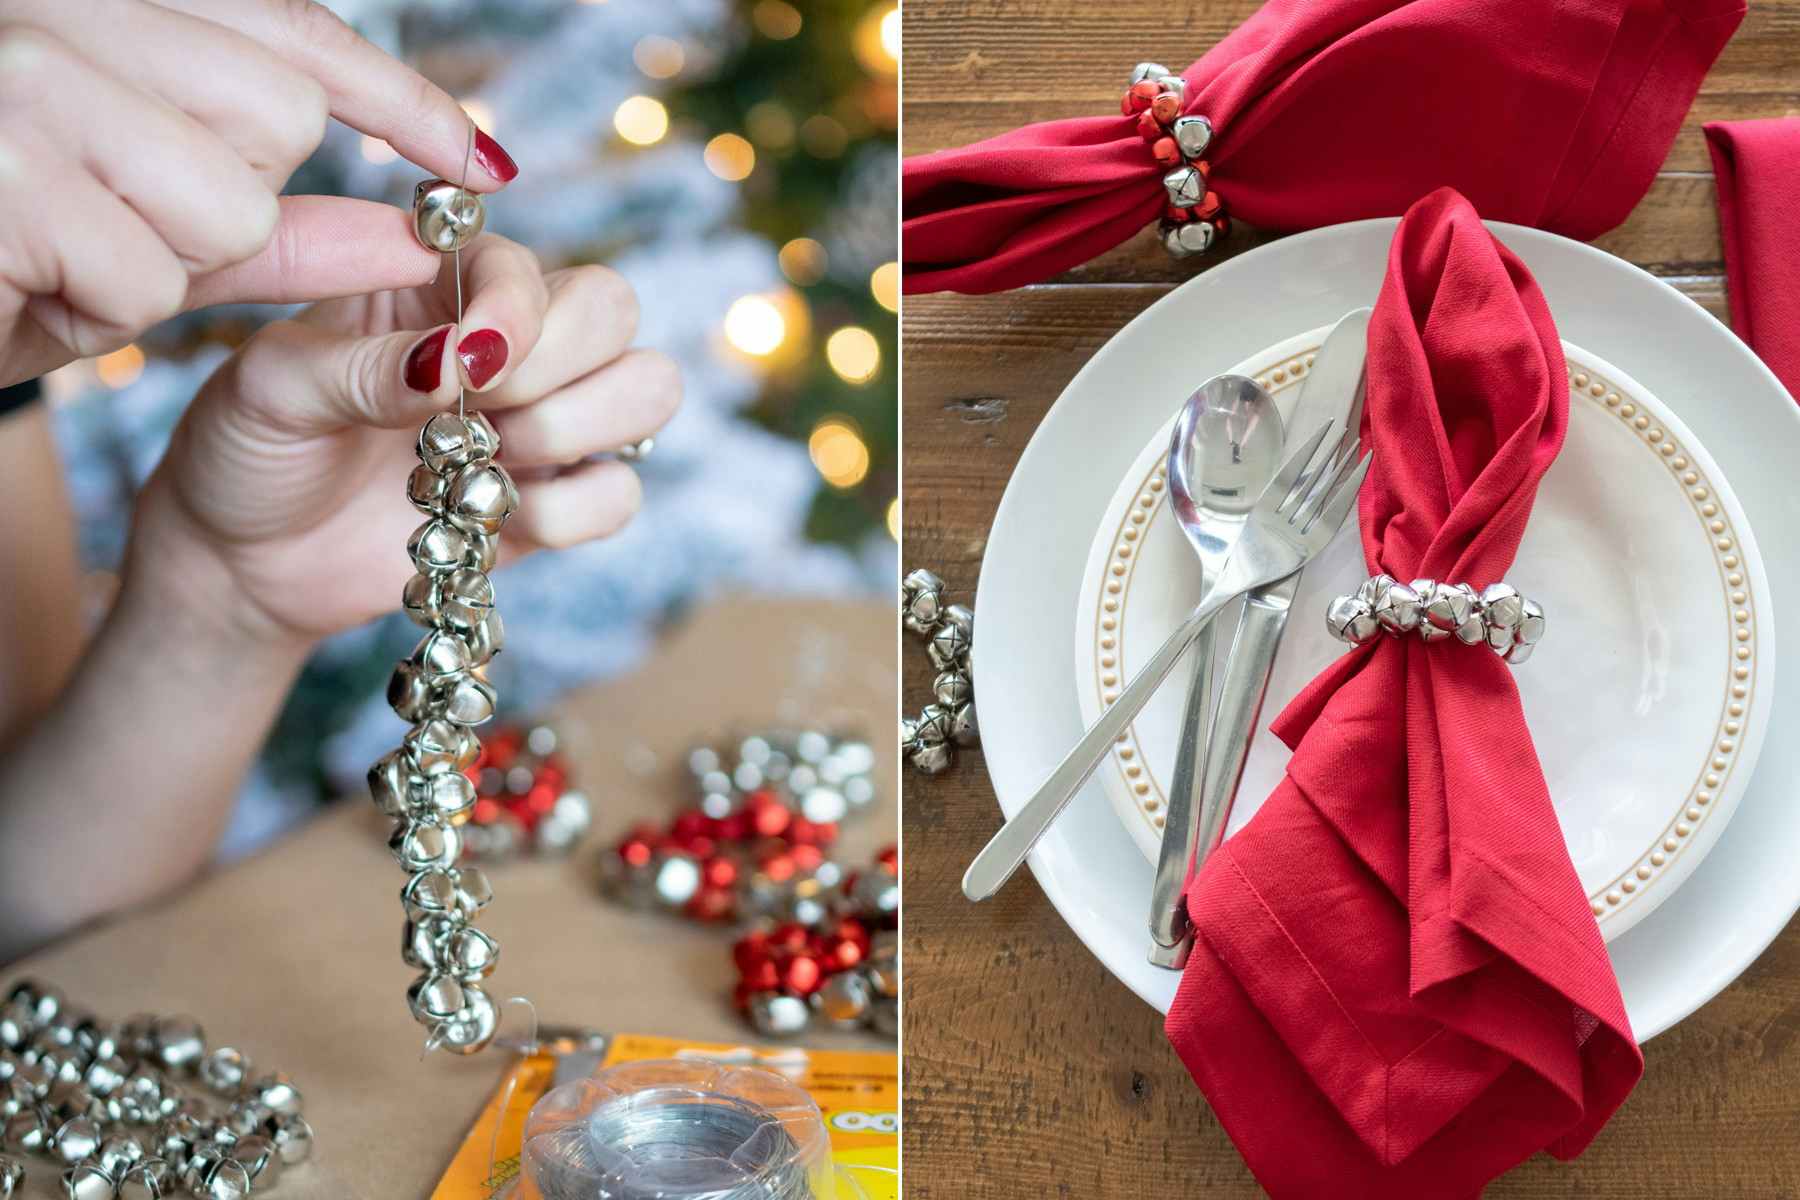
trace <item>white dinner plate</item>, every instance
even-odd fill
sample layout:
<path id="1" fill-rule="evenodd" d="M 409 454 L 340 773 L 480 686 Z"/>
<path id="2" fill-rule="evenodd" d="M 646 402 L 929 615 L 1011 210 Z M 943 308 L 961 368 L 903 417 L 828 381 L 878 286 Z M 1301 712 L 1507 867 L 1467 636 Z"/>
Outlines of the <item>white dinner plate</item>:
<path id="1" fill-rule="evenodd" d="M 1509 581 L 1547 608 L 1553 639 L 1515 677 L 1568 848 L 1605 939 L 1615 938 L 1662 904 L 1716 844 L 1751 777 L 1768 722 L 1775 675 L 1775 639 L 1766 581 L 1752 531 L 1722 472 L 1683 424 L 1641 385 L 1592 353 L 1565 343 L 1571 418 L 1565 446 L 1543 480 Z M 1202 591 L 1198 561 L 1172 515 L 1164 481 L 1172 416 L 1147 441 L 1119 484 L 1092 538 L 1074 622 L 1074 675 L 1083 723 L 1092 723 L 1198 601 Z M 1354 590 L 1366 574 L 1354 515 L 1302 578 L 1229 827 L 1237 830 L 1280 782 L 1290 753 L 1266 725 L 1288 700 L 1347 648 L 1328 633 L 1322 616 L 1332 596 Z M 1097 773 L 1113 809 L 1149 863 L 1158 857 L 1186 690 L 1165 686 L 1133 721 Z M 1286 422 L 1328 326 L 1273 345 L 1232 368 L 1267 388 Z M 1230 645 L 1228 622 L 1219 629 L 1220 658 Z M 1120 351 L 1136 351 L 1130 335 L 1120 334 Z"/>
<path id="2" fill-rule="evenodd" d="M 1138 316 L 1085 365 L 1041 423 L 1015 469 L 990 533 L 977 592 L 980 626 L 971 666 L 980 700 L 984 753 L 1003 813 L 1015 813 L 1084 728 L 1068 651 L 1090 538 L 1136 456 L 1195 382 L 1376 298 L 1396 220 L 1382 218 L 1287 237 L 1204 271 Z M 1536 275 L 1566 340 L 1626 369 L 1703 443 L 1765 541 L 1761 547 L 1776 640 L 1800 646 L 1800 607 L 1781 608 L 1779 597 L 1800 595 L 1800 543 L 1772 535 L 1800 523 L 1800 492 L 1790 482 L 1800 458 L 1800 412 L 1775 377 L 1734 335 L 1680 293 L 1631 265 L 1583 244 L 1525 227 L 1490 226 Z M 1692 1012 L 1746 968 L 1800 907 L 1800 810 L 1788 793 L 1800 766 L 1800 739 L 1770 739 L 1728 826 L 1670 903 L 1608 943 L 1633 1027 L 1644 1041 Z M 1150 867 L 1114 814 L 1100 782 L 1092 780 L 1028 859 L 1040 886 L 1074 931 L 1114 974 L 1152 1005 L 1166 1011 L 1179 977 L 1144 960 Z M 1800 672 L 1788 671 L 1775 685 L 1770 719 L 1800 718 Z M 1596 736 L 1632 737 L 1629 730 L 1604 730 Z"/>

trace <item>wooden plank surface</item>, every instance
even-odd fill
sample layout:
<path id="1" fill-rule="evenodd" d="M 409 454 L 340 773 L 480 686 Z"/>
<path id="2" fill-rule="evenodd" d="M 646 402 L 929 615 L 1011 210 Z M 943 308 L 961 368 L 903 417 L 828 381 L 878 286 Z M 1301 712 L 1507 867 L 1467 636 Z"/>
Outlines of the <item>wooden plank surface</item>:
<path id="1" fill-rule="evenodd" d="M 944 776 L 908 775 L 904 811 L 906 906 L 905 1195 L 918 1200 L 1013 1200 L 1019 1198 L 1253 1197 L 1261 1193 L 1163 1037 L 1159 1016 L 1112 978 L 1077 940 L 1028 878 L 981 907 L 963 901 L 958 882 L 968 859 L 997 826 L 997 812 L 979 754 L 965 753 Z M 991 297 L 909 296 L 903 309 L 904 564 L 937 570 L 957 601 L 971 598 L 993 513 L 1012 468 L 1045 411 L 1077 369 L 1123 324 L 1201 266 L 1170 262 L 1148 234 L 1047 284 Z M 1800 1198 L 1800 923 L 1716 1000 L 1648 1046 L 1646 1079 L 1584 1157 L 1568 1165 L 1540 1156 L 1494 1184 L 1490 1197 Z M 1257 7 L 1242 0 L 1207 0 L 1176 6 L 1131 0 L 910 0 L 904 6 L 904 150 L 915 154 L 991 135 L 1027 121 L 1107 111 L 1117 102 L 1118 78 L 1142 57 L 1188 62 Z M 1800 114 L 1800 0 L 1761 0 L 1715 66 L 1653 187 L 1630 219 L 1597 243 L 1666 279 L 1727 320 L 1712 177 L 1699 125 L 1708 120 Z M 910 643 L 902 657 L 907 708 L 924 704 L 932 672 Z M 1228 252 L 1238 253 L 1262 239 L 1239 232 Z"/>

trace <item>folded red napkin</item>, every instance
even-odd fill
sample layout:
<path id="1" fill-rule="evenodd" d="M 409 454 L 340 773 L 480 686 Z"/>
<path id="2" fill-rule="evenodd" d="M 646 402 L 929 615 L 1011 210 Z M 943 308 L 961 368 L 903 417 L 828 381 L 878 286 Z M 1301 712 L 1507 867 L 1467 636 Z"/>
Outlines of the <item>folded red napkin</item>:
<path id="1" fill-rule="evenodd" d="M 1437 185 L 1458 187 L 1490 218 L 1536 225 L 1579 238 L 1592 238 L 1621 221 L 1651 183 L 1706 71 L 1743 16 L 1744 0 L 1272 0 L 1185 71 L 1187 113 L 1208 116 L 1214 127 L 1211 183 L 1228 213 L 1263 229 L 1290 230 L 1399 213 Z M 902 169 L 904 290 L 992 292 L 1035 282 L 1087 260 L 1123 242 L 1164 211 L 1163 173 L 1132 118 L 1115 113 L 1035 124 L 965 147 L 909 158 Z"/>
<path id="2" fill-rule="evenodd" d="M 1540 1148 L 1570 1158 L 1585 1146 L 1632 1089 L 1643 1067 L 1589 903 L 1566 851 L 1509 666 L 1484 646 L 1383 637 L 1343 655 L 1288 706 L 1273 728 L 1294 750 L 1284 781 L 1243 830 L 1220 846 L 1191 883 L 1187 903 L 1199 937 L 1166 1022 L 1166 1032 L 1260 1182 L 1276 1197 L 1464 1197 Z M 1365 441 L 1375 455 L 1359 508 L 1368 570 L 1484 586 L 1507 576 L 1541 478 L 1563 444 L 1570 404 L 1564 356 L 1544 298 L 1526 268 L 1485 230 L 1468 200 L 1445 188 L 1416 203 L 1399 226 L 1369 331 Z"/>
<path id="3" fill-rule="evenodd" d="M 1758 353 L 1795 397 L 1800 399 L 1800 229 L 1800 116 L 1704 125 L 1717 181 L 1720 227 L 1726 262 L 1728 298 L 1735 332 Z"/>

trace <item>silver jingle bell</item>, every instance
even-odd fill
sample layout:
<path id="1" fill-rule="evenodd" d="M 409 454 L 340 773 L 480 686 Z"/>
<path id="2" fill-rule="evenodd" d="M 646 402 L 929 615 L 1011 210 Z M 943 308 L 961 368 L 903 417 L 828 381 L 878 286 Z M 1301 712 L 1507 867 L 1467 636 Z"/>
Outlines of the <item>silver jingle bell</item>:
<path id="1" fill-rule="evenodd" d="M 1409 586 L 1392 579 L 1378 591 L 1371 605 L 1372 612 L 1383 629 L 1395 636 L 1418 629 L 1422 614 L 1422 602 L 1418 594 Z"/>
<path id="2" fill-rule="evenodd" d="M 240 1090 L 250 1073 L 250 1061 L 237 1049 L 230 1047 L 218 1047 L 207 1054 L 199 1065 L 198 1075 L 202 1083 L 213 1091 L 227 1095 L 234 1095 Z"/>
<path id="3" fill-rule="evenodd" d="M 417 773 L 429 777 L 445 774 L 460 774 L 472 766 L 480 754 L 480 740 L 466 728 L 448 720 L 432 719 L 413 726 L 402 741 Z"/>
<path id="4" fill-rule="evenodd" d="M 485 1048 L 492 1040 L 498 1030 L 498 1009 L 483 988 L 473 984 L 464 987 L 465 1004 L 452 1018 L 439 1026 L 438 1033 L 443 1047 L 461 1055 L 473 1054 Z"/>
<path id="5" fill-rule="evenodd" d="M 445 821 L 455 819 L 473 806 L 476 799 L 475 785 L 464 773 L 457 771 L 436 776 L 426 781 L 418 797 L 420 809 Z"/>
<path id="6" fill-rule="evenodd" d="M 433 1026 L 456 1015 L 464 1006 L 464 994 L 462 984 L 451 975 L 427 973 L 418 977 L 410 986 L 407 993 L 408 1005 L 416 1021 L 424 1025 Z"/>
<path id="7" fill-rule="evenodd" d="M 61 1176 L 63 1194 L 66 1200 L 114 1200 L 118 1188 L 115 1179 L 96 1162 L 78 1162 L 64 1170 Z"/>
<path id="8" fill-rule="evenodd" d="M 0 1200 L 12 1200 L 23 1185 L 25 1174 L 24 1166 L 16 1159 L 6 1155 L 0 1155 Z"/>
<path id="9" fill-rule="evenodd" d="M 101 1167 L 116 1180 L 121 1179 L 130 1167 L 146 1157 L 143 1145 L 134 1137 L 124 1133 L 115 1133 L 105 1136 L 94 1156 Z"/>
<path id="10" fill-rule="evenodd" d="M 402 869 L 412 872 L 434 868 L 452 868 L 460 857 L 464 845 L 460 828 L 427 821 L 408 820 L 396 826 L 389 839 L 389 850 Z"/>
<path id="11" fill-rule="evenodd" d="M 498 563 L 499 551 L 499 541 L 496 535 L 479 532 L 465 531 L 468 548 L 463 560 L 464 567 L 485 573 L 491 572 Z"/>
<path id="12" fill-rule="evenodd" d="M 895 931 L 884 931 L 876 932 L 864 970 L 877 994 L 884 997 L 898 997 L 901 985 L 901 959 L 898 937 Z"/>
<path id="13" fill-rule="evenodd" d="M 172 1071 L 186 1071 L 196 1066 L 205 1053 L 205 1035 L 197 1020 L 184 1014 L 158 1019 L 154 1028 L 153 1038 L 156 1059 L 166 1069 Z"/>
<path id="14" fill-rule="evenodd" d="M 66 1121 L 55 1131 L 50 1143 L 52 1151 L 66 1165 L 72 1165 L 91 1157 L 98 1150 L 102 1137 L 98 1124 L 86 1116 L 79 1116 Z"/>
<path id="15" fill-rule="evenodd" d="M 1408 586 L 1420 598 L 1420 618 L 1415 628 L 1422 640 L 1429 643 L 1441 640 L 1451 636 L 1450 631 L 1435 624 L 1428 617 L 1429 606 L 1435 601 L 1439 585 L 1433 579 L 1419 578 L 1411 581 Z"/>
<path id="16" fill-rule="evenodd" d="M 1377 635 L 1380 626 L 1366 601 L 1360 595 L 1348 594 L 1336 597 L 1329 605 L 1326 618 L 1327 629 L 1334 638 L 1355 645 L 1362 645 Z"/>
<path id="17" fill-rule="evenodd" d="M 1134 84 L 1147 79 L 1159 79 L 1170 74 L 1168 68 L 1155 62 L 1145 61 L 1136 64 L 1131 74 L 1130 83 Z"/>
<path id="18" fill-rule="evenodd" d="M 820 785 L 809 790 L 799 799 L 798 810 L 801 817 L 816 824 L 833 823 L 843 820 L 850 811 L 849 802 L 843 791 L 835 787 Z"/>
<path id="19" fill-rule="evenodd" d="M 687 903 L 698 891 L 702 880 L 700 868 L 696 859 L 684 852 L 672 851 L 658 856 L 653 876 L 653 890 L 657 900 L 667 907 L 678 908 Z"/>
<path id="20" fill-rule="evenodd" d="M 434 517 L 418 527 L 409 537 L 407 550 L 417 570 L 429 574 L 447 573 L 458 568 L 462 563 L 468 548 L 464 532 L 446 520 Z"/>
<path id="21" fill-rule="evenodd" d="M 463 726 L 473 726 L 483 724 L 494 716 L 497 703 L 497 694 L 491 685 L 472 675 L 463 675 L 441 686 L 434 694 L 433 704 L 447 720 Z"/>
<path id="22" fill-rule="evenodd" d="M 438 607 L 444 624 L 460 633 L 471 633 L 495 607 L 495 592 L 489 577 L 482 571 L 464 567 L 454 571 L 445 578 L 438 590 Z"/>
<path id="23" fill-rule="evenodd" d="M 1214 134 L 1209 118 L 1201 115 L 1179 116 L 1172 124 L 1171 131 L 1183 156 L 1190 160 L 1199 159 L 1206 151 Z"/>
<path id="24" fill-rule="evenodd" d="M 943 581 L 931 571 L 921 568 L 908 573 L 902 581 L 901 601 L 903 624 L 909 631 L 924 636 L 929 636 L 941 616 Z"/>
<path id="25" fill-rule="evenodd" d="M 748 1000 L 749 1014 L 753 1027 L 765 1037 L 785 1037 L 797 1035 L 807 1029 L 810 1013 L 808 1002 L 798 997 L 776 992 L 759 992 L 751 995 Z"/>
<path id="26" fill-rule="evenodd" d="M 465 639 L 471 667 L 479 667 L 485 665 L 504 648 L 504 627 L 500 614 L 497 610 L 489 613 L 482 623 Z"/>
<path id="27" fill-rule="evenodd" d="M 448 481 L 444 476 L 422 464 L 413 470 L 408 480 L 407 493 L 409 501 L 422 512 L 428 515 L 441 515 L 444 497 L 447 491 Z"/>
<path id="28" fill-rule="evenodd" d="M 972 685 L 967 673 L 956 669 L 951 669 L 940 673 L 933 682 L 933 692 L 938 703 L 943 707 L 953 709 L 969 700 L 972 696 Z"/>
<path id="29" fill-rule="evenodd" d="M 936 704 L 925 706 L 914 724 L 913 741 L 916 747 L 940 746 L 949 741 L 952 735 L 953 714 L 948 710 Z"/>
<path id="30" fill-rule="evenodd" d="M 421 429 L 416 446 L 416 453 L 425 467 L 434 473 L 443 474 L 457 470 L 474 460 L 478 448 L 475 436 L 466 419 L 449 412 L 442 412 L 431 417 Z"/>
<path id="31" fill-rule="evenodd" d="M 951 716 L 951 740 L 955 745 L 963 747 L 974 747 L 979 745 L 980 737 L 975 706 L 972 700 L 956 707 Z"/>
<path id="32" fill-rule="evenodd" d="M 429 629 L 440 624 L 439 600 L 440 577 L 418 572 L 409 579 L 402 592 L 402 608 L 414 623 Z"/>
<path id="33" fill-rule="evenodd" d="M 251 1195 L 251 1180 L 247 1168 L 235 1159 L 223 1154 L 208 1162 L 199 1180 L 201 1187 L 196 1194 L 204 1200 L 244 1200 Z"/>
<path id="34" fill-rule="evenodd" d="M 129 1166 L 120 1181 L 118 1192 L 119 1200 L 162 1200 L 175 1194 L 176 1181 L 171 1165 L 161 1158 L 148 1158 Z"/>
<path id="35" fill-rule="evenodd" d="M 314 1139 L 310 1125 L 299 1115 L 277 1117 L 273 1139 L 285 1165 L 292 1166 L 305 1161 L 310 1156 Z"/>
<path id="36" fill-rule="evenodd" d="M 1424 619 L 1437 629 L 1447 632 L 1456 632 L 1467 621 L 1474 611 L 1476 597 L 1463 585 L 1448 583 L 1438 583 L 1423 610 Z"/>
<path id="37" fill-rule="evenodd" d="M 470 927 L 462 927 L 448 935 L 442 948 L 443 968 L 453 974 L 463 983 L 472 983 L 491 975 L 497 965 L 499 949 L 493 938 L 480 930 Z"/>
<path id="38" fill-rule="evenodd" d="M 21 1111 L 7 1120 L 0 1132 L 0 1145 L 13 1152 L 36 1153 L 48 1148 L 50 1132 L 42 1111 L 35 1107 Z"/>
<path id="39" fill-rule="evenodd" d="M 446 180 L 433 179 L 420 182 L 414 190 L 414 233 L 426 248 L 443 253 L 449 253 L 469 245 L 480 233 L 485 223 L 485 209 L 481 196 Z"/>
<path id="40" fill-rule="evenodd" d="M 497 456 L 500 450 L 500 438 L 497 430 L 483 412 L 467 413 L 463 418 L 469 439 L 472 461 L 487 461 Z"/>
<path id="41" fill-rule="evenodd" d="M 1165 249 L 1175 258 L 1183 258 L 1202 253 L 1209 249 L 1215 238 L 1215 230 L 1209 222 L 1200 220 L 1182 222 L 1167 222 L 1162 229 L 1162 239 Z"/>
<path id="42" fill-rule="evenodd" d="M 403 925 L 401 955 L 403 962 L 412 967 L 429 971 L 441 971 L 444 961 L 444 945 L 450 934 L 462 926 L 448 915 L 430 916 L 418 921 L 407 919 Z"/>
<path id="43" fill-rule="evenodd" d="M 419 722 L 432 716 L 433 687 L 408 661 L 397 663 L 390 677 L 386 699 L 393 711 L 404 721 Z"/>
<path id="44" fill-rule="evenodd" d="M 471 464 L 462 468 L 451 480 L 446 502 L 447 518 L 460 529 L 491 534 L 498 533 L 506 520 L 518 506 L 518 495 L 515 484 L 503 467 L 491 462 Z"/>
<path id="45" fill-rule="evenodd" d="M 415 922 L 422 922 L 429 918 L 453 913 L 457 902 L 455 881 L 448 869 L 434 868 L 415 873 L 402 889 L 401 899 L 409 918 Z"/>
<path id="46" fill-rule="evenodd" d="M 927 645 L 928 654 L 934 666 L 940 671 L 952 669 L 965 664 L 971 649 L 974 630 L 974 612 L 964 605 L 954 604 L 943 609 L 940 622 Z"/>
<path id="47" fill-rule="evenodd" d="M 1498 627 L 1510 632 L 1518 630 L 1523 618 L 1524 597 L 1515 588 L 1504 582 L 1494 582 L 1484 588 L 1480 594 L 1481 608 L 1485 620 L 1490 627 Z"/>
<path id="48" fill-rule="evenodd" d="M 842 1029 L 858 1028 L 865 1023 L 874 998 L 869 982 L 859 971 L 843 970 L 828 976 L 811 998 L 812 1007 L 823 1020 L 834 1027 Z"/>
<path id="49" fill-rule="evenodd" d="M 1167 172 L 1163 180 L 1169 203 L 1176 208 L 1189 208 L 1201 203 L 1206 194 L 1206 178 L 1197 167 L 1184 165 Z"/>
<path id="50" fill-rule="evenodd" d="M 492 902 L 493 894 L 491 885 L 484 872 L 475 867 L 467 867 L 451 873 L 455 883 L 455 914 L 466 920 L 479 913 Z"/>
<path id="51" fill-rule="evenodd" d="M 232 1148 L 231 1157 L 245 1168 L 253 1190 L 260 1191 L 273 1187 L 280 1179 L 282 1162 L 273 1142 L 265 1136 L 254 1135 L 240 1139 Z"/>
<path id="52" fill-rule="evenodd" d="M 429 680 L 440 681 L 465 671 L 472 665 L 468 645 L 453 633 L 445 630 L 435 629 L 426 633 L 409 657 L 409 661 Z"/>

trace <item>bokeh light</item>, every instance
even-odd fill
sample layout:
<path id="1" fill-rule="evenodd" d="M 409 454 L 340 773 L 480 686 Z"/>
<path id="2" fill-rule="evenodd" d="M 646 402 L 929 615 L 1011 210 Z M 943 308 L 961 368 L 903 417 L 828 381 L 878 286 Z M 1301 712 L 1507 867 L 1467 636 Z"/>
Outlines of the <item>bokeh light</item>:
<path id="1" fill-rule="evenodd" d="M 896 72 L 898 63 L 899 22 L 897 6 L 890 5 L 873 9 L 858 22 L 853 34 L 852 48 L 859 64 L 872 75 L 887 76 Z"/>
<path id="2" fill-rule="evenodd" d="M 716 135 L 706 145 L 703 156 L 707 167 L 716 176 L 729 182 L 738 182 L 748 177 L 755 168 L 756 153 L 750 142 L 739 134 L 727 132 Z"/>
<path id="3" fill-rule="evenodd" d="M 833 332 L 826 343 L 827 358 L 833 370 L 847 382 L 858 384 L 869 382 L 879 370 L 881 358 L 879 343 L 868 330 L 858 326 L 846 326 Z"/>
<path id="4" fill-rule="evenodd" d="M 799 10 L 784 0 L 759 0 L 752 11 L 752 21 L 760 33 L 774 40 L 788 40 L 798 35 L 803 25 L 803 19 Z"/>
<path id="5" fill-rule="evenodd" d="M 848 143 L 849 133 L 841 123 L 829 115 L 815 114 L 802 123 L 800 130 L 801 142 L 806 151 L 816 157 L 828 159 L 837 157 L 843 153 Z"/>
<path id="6" fill-rule="evenodd" d="M 845 489 L 856 486 L 867 476 L 870 464 L 868 448 L 856 426 L 847 417 L 832 416 L 816 424 L 808 440 L 808 452 L 816 468 L 827 483 L 836 488 Z"/>
<path id="7" fill-rule="evenodd" d="M 808 286 L 818 283 L 825 275 L 829 260 L 825 246 L 810 237 L 799 237 L 784 243 L 778 254 L 778 262 L 783 273 L 790 281 L 799 286 Z"/>
<path id="8" fill-rule="evenodd" d="M 901 274 L 899 263 L 890 261 L 879 266 L 871 273 L 870 282 L 871 293 L 880 305 L 888 311 L 897 313 L 899 305 Z"/>
<path id="9" fill-rule="evenodd" d="M 787 335 L 786 321 L 780 309 L 771 298 L 759 295 L 748 295 L 735 300 L 726 313 L 724 324 L 725 337 L 740 352 L 757 357 L 766 357 L 779 349 Z"/>
<path id="10" fill-rule="evenodd" d="M 900 537 L 901 505 L 899 498 L 895 497 L 889 504 L 886 514 L 886 526 L 890 535 L 894 540 L 898 541 Z"/>
<path id="11" fill-rule="evenodd" d="M 640 71 L 651 79 L 669 79 L 679 74 L 685 63 L 685 50 L 681 42 L 667 36 L 652 34 L 640 39 L 633 50 L 633 61 Z"/>
<path id="12" fill-rule="evenodd" d="M 784 150 L 792 146 L 796 135 L 796 126 L 792 112 L 778 100 L 763 100 L 752 106 L 746 113 L 746 128 L 753 141 L 771 150 Z"/>
<path id="13" fill-rule="evenodd" d="M 648 146 L 660 141 L 666 134 L 669 126 L 668 110 L 661 102 L 649 96 L 633 95 L 621 102 L 614 114 L 613 124 L 620 137 L 633 145 Z"/>

